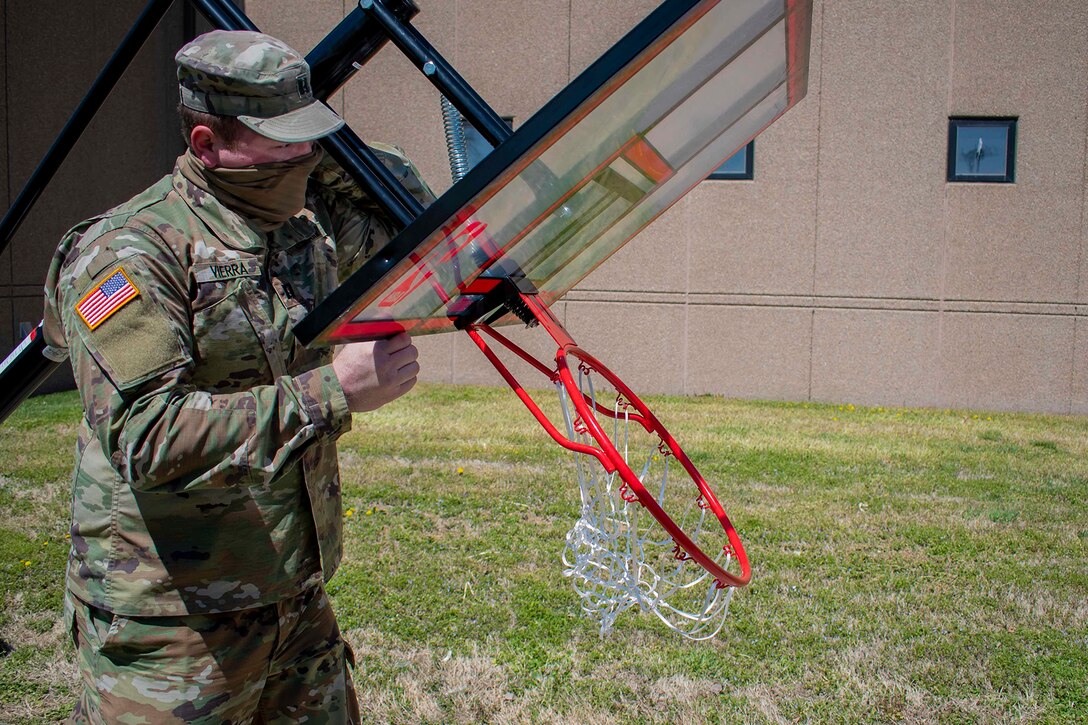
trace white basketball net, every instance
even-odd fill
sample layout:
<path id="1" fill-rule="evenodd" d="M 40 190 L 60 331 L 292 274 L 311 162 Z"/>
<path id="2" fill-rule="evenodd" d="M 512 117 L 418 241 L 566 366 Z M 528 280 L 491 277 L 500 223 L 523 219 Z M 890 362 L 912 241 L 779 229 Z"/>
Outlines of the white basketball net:
<path id="1" fill-rule="evenodd" d="M 682 553 L 666 530 L 632 495 L 618 472 L 609 474 L 591 454 L 574 453 L 581 496 L 581 516 L 568 533 L 563 558 L 565 576 L 570 576 L 584 611 L 599 622 L 602 636 L 611 630 L 619 614 L 635 606 L 652 613 L 673 630 L 692 640 L 712 639 L 722 628 L 734 587 L 721 587 L 708 571 Z M 658 436 L 649 433 L 636 421 L 630 420 L 627 406 L 610 383 L 584 366 L 579 367 L 578 385 L 588 402 L 614 411 L 616 417 L 598 416 L 602 429 L 610 432 L 613 443 L 640 481 L 681 529 L 706 552 L 718 551 L 716 563 L 727 569 L 731 557 L 716 540 L 725 538 L 717 519 L 700 501 L 695 484 L 681 465 L 675 462 L 670 469 L 671 455 Z M 573 441 L 599 448 L 584 426 L 561 383 L 557 385 L 568 436 Z"/>

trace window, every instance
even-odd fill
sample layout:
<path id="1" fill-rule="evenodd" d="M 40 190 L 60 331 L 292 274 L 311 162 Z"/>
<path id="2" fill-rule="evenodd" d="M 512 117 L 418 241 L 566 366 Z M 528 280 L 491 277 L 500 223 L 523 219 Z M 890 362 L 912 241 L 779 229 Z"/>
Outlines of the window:
<path id="1" fill-rule="evenodd" d="M 949 133 L 947 171 L 947 180 L 952 182 L 1014 183 L 1016 132 L 1017 118 L 949 118 Z"/>
<path id="2" fill-rule="evenodd" d="M 709 175 L 707 179 L 718 180 L 750 180 L 754 178 L 754 139 L 740 149 Z"/>

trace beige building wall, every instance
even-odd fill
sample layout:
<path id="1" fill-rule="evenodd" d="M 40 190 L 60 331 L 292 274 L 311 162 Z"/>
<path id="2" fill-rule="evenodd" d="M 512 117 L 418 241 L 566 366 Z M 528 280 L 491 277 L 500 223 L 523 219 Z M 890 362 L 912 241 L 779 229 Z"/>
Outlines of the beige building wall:
<path id="1" fill-rule="evenodd" d="M 809 94 L 803 102 L 757 139 L 753 181 L 706 181 L 556 305 L 577 340 L 642 391 L 875 404 L 1088 413 L 1088 254 L 1086 157 L 1088 146 L 1088 2 L 1022 3 L 988 0 L 920 0 L 910 3 L 815 0 Z M 495 109 L 520 124 L 657 4 L 649 0 L 420 0 L 416 24 Z M 144 65 L 126 80 L 9 251 L 0 260 L 0 326 L 10 347 L 12 325 L 37 316 L 43 254 L 69 223 L 126 197 L 160 174 L 175 152 L 172 123 L 160 122 L 172 102 L 170 59 L 181 38 L 179 17 L 140 57 Z M 10 199 L 126 27 L 103 18 L 134 17 L 142 2 L 108 0 L 80 3 L 9 0 L 0 27 L 9 49 L 0 76 L 9 93 L 0 108 L 0 153 L 10 167 L 0 186 Z M 364 138 L 397 142 L 413 156 L 438 192 L 450 185 L 437 92 L 390 46 L 331 101 Z M 1019 117 L 1016 184 L 949 184 L 945 179 L 949 115 Z M 348 0 L 249 0 L 245 8 L 258 26 L 307 51 L 356 4 Z M 447 382 L 500 382 L 465 335 L 452 334 L 420 339 L 426 379 Z M 51 64 L 30 71 L 37 28 L 62 6 L 73 21 Z M 106 132 L 120 120 L 132 125 L 121 143 Z M 87 190 L 85 176 L 98 170 L 105 181 Z"/>
<path id="2" fill-rule="evenodd" d="M 754 181 L 706 181 L 558 303 L 559 313 L 577 339 L 641 390 L 773 399 L 1088 413 L 1088 321 L 1086 311 L 1086 113 L 1088 98 L 1088 5 L 1078 0 L 1043 3 L 995 3 L 990 0 L 921 0 L 911 3 L 873 3 L 866 0 L 815 0 L 809 96 L 756 141 Z M 496 110 L 520 124 L 656 5 L 648 0 L 539 0 L 501 4 L 479 0 L 421 0 L 417 25 Z M 398 54 L 388 49 L 349 85 L 336 106 L 365 138 L 392 140 L 405 147 L 439 190 L 449 185 L 437 94 Z M 1016 184 L 956 184 L 945 181 L 949 116 L 1018 116 Z M 310 17 L 329 25 L 354 3 L 331 0 L 300 4 L 292 0 L 250 0 L 249 11 L 261 27 L 307 47 L 316 40 Z M 427 379 L 451 382 L 500 382 L 465 335 L 451 334 L 421 340 Z"/>

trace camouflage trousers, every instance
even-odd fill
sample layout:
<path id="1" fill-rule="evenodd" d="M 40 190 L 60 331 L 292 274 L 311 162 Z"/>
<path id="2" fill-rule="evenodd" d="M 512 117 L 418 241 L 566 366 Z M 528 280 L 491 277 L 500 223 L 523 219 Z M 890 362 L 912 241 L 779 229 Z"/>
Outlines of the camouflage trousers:
<path id="1" fill-rule="evenodd" d="M 354 664 L 350 646 L 343 640 L 323 586 L 318 585 L 274 605 L 226 613 L 177 617 L 125 617 L 94 607 L 68 595 L 75 612 L 73 631 L 82 678 L 82 693 L 69 723 L 120 724 L 199 723 L 240 725 L 244 723 L 359 723 L 358 704 L 347 664 Z"/>

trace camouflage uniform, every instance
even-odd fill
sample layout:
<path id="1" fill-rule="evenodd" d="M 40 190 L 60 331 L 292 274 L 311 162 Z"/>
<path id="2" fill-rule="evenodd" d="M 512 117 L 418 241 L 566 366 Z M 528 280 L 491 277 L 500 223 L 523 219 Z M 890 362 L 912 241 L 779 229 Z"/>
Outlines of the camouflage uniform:
<path id="1" fill-rule="evenodd" d="M 357 699 L 344 661 L 352 655 L 342 640 L 324 590 L 314 586 L 299 595 L 268 606 L 218 614 L 177 617 L 124 617 L 71 599 L 80 640 L 77 654 L 85 688 L 70 722 L 116 724 L 184 722 L 189 723 L 328 723 L 359 722 Z"/>
<path id="2" fill-rule="evenodd" d="M 334 440 L 352 425 L 347 402 L 331 365 L 331 351 L 304 349 L 290 328 L 391 235 L 388 224 L 336 164 L 325 161 L 311 176 L 306 209 L 267 233 L 188 181 L 178 169 L 128 202 L 76 226 L 59 245 L 46 284 L 45 329 L 49 348 L 69 354 L 86 414 L 79 429 L 73 487 L 68 614 L 75 619 L 87 692 L 109 686 L 149 698 L 130 707 L 125 722 L 166 722 L 166 712 L 183 722 L 240 721 L 197 692 L 216 662 L 227 678 L 243 676 L 227 665 L 250 655 L 235 651 L 244 632 L 254 657 L 262 658 L 260 642 L 276 648 L 275 661 L 291 663 L 280 629 L 304 612 L 321 614 L 306 627 L 318 651 L 342 660 L 342 644 L 321 585 L 335 572 L 341 557 L 341 497 Z M 105 658 L 116 664 L 158 638 L 174 644 L 170 667 L 154 658 L 143 664 L 177 686 L 134 686 L 130 675 L 93 669 Z M 382 158 L 424 202 L 434 199 L 409 162 L 392 148 L 380 148 Z M 285 64 L 280 42 L 257 35 L 259 61 Z M 200 634 L 209 651 L 195 655 L 176 627 Z M 339 712 L 351 680 L 328 686 L 340 692 Z M 127 637 L 129 655 L 107 654 Z M 242 683 L 243 691 L 260 693 L 259 679 Z M 102 302 L 117 288 L 121 302 Z M 244 77 L 234 94 L 247 90 Z"/>

